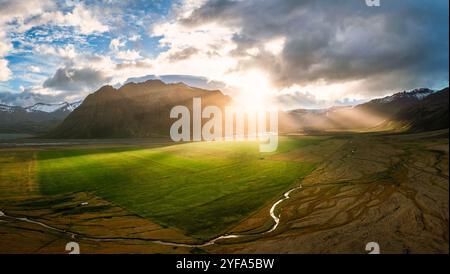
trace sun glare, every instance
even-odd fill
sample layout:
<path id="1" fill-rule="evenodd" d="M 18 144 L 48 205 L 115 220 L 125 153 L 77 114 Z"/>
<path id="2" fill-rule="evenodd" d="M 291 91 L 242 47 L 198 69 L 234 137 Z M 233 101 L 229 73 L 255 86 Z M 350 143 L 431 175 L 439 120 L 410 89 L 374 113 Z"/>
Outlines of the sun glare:
<path id="1" fill-rule="evenodd" d="M 259 70 L 252 70 L 235 76 L 231 79 L 230 79 L 234 86 L 236 86 L 239 90 L 239 92 L 234 98 L 236 102 L 236 106 L 242 109 L 250 110 L 255 111 L 260 111 L 269 109 L 274 107 L 271 97 L 277 92 L 270 84 L 268 76 L 263 72 Z"/>

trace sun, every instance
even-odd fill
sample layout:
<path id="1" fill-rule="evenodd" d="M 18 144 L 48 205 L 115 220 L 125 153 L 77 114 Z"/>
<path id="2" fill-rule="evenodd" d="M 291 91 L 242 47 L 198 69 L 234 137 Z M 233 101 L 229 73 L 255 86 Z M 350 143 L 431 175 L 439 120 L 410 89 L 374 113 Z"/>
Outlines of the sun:
<path id="1" fill-rule="evenodd" d="M 233 86 L 236 86 L 238 89 L 238 93 L 234 97 L 236 105 L 243 109 L 255 111 L 259 111 L 266 110 L 274 107 L 273 101 L 273 97 L 276 91 L 270 83 L 268 75 L 264 72 L 260 70 L 252 70 L 239 74 L 234 80 Z"/>

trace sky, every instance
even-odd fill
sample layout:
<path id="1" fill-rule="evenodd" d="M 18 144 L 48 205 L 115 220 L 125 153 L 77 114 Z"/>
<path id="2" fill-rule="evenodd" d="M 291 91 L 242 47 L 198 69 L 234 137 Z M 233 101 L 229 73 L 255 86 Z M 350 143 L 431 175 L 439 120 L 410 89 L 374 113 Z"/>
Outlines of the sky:
<path id="1" fill-rule="evenodd" d="M 349 105 L 401 91 L 422 87 L 437 89 L 448 86 L 449 47 L 448 0 L 398 0 L 380 0 L 380 7 L 370 7 L 362 0 L 155 0 L 106 0 L 84 1 L 62 0 L 0 0 L 0 103 L 27 106 L 39 102 L 49 103 L 78 101 L 105 84 L 120 86 L 130 78 L 143 79 L 150 75 L 167 79 L 197 79 L 220 89 L 243 103 L 259 105 L 275 104 L 285 109 L 302 108 L 321 108 L 336 105 Z"/>

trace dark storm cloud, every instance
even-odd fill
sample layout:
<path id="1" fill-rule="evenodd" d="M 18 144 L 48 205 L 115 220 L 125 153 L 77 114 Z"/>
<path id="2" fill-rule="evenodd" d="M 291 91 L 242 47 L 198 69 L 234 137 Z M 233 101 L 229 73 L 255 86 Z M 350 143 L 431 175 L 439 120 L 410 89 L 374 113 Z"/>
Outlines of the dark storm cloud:
<path id="1" fill-rule="evenodd" d="M 429 1 L 409 0 L 381 1 L 381 7 L 367 7 L 364 0 L 329 1 L 271 0 L 260 1 L 256 0 L 239 1 L 223 0 L 210 0 L 181 21 L 189 27 L 213 22 L 231 26 L 239 27 L 240 31 L 233 36 L 238 48 L 233 53 L 236 57 L 245 56 L 239 64 L 239 70 L 251 67 L 264 67 L 271 72 L 272 81 L 281 88 L 295 84 L 308 84 L 320 81 L 332 83 L 360 80 L 372 94 L 389 90 L 431 85 L 448 85 L 448 1 L 433 0 Z M 285 37 L 285 46 L 280 56 L 264 50 L 264 43 L 279 37 Z M 256 56 L 248 56 L 247 50 L 255 47 L 261 49 Z"/>
<path id="2" fill-rule="evenodd" d="M 47 79 L 42 85 L 46 88 L 50 88 L 55 90 L 68 91 L 77 91 L 89 89 L 91 90 L 96 88 L 103 84 L 111 79 L 107 77 L 100 71 L 94 70 L 90 68 L 80 68 L 82 69 L 69 68 L 65 68 L 60 68 L 56 71 L 54 75 Z"/>

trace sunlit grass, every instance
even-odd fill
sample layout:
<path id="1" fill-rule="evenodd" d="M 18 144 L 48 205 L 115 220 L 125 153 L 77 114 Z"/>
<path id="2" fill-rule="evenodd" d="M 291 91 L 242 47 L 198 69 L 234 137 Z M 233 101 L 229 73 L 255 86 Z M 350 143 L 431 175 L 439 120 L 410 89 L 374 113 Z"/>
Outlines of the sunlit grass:
<path id="1" fill-rule="evenodd" d="M 312 171 L 313 164 L 288 161 L 271 160 L 270 156 L 258 152 L 258 142 L 225 142 L 192 143 L 149 149 L 102 149 L 50 150 L 38 152 L 38 179 L 41 192 L 46 195 L 84 191 L 88 191 L 162 225 L 176 227 L 197 238 L 206 239 L 217 235 L 244 218 L 254 211 L 277 198 L 300 178 Z M 281 153 L 320 141 L 309 138 L 302 140 L 283 139 L 280 144 Z"/>

